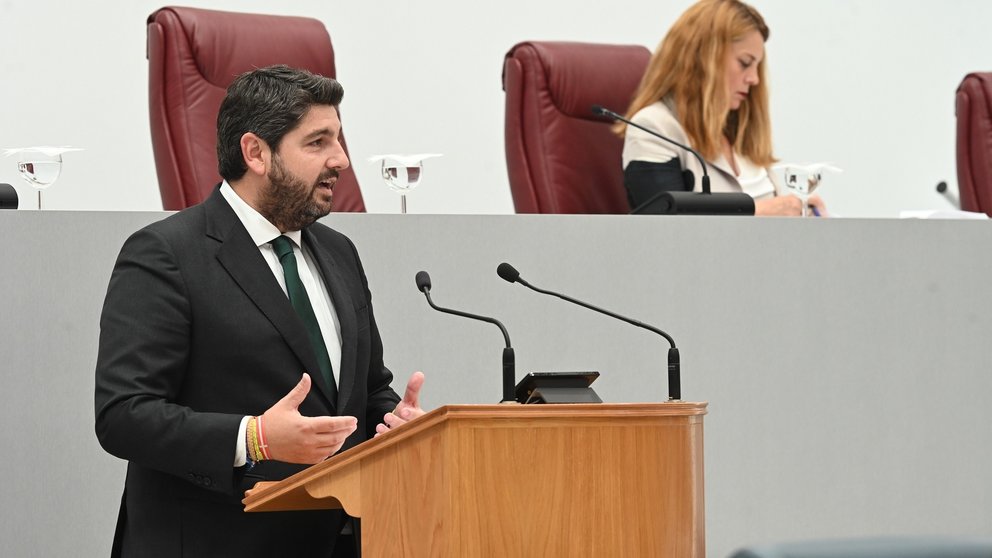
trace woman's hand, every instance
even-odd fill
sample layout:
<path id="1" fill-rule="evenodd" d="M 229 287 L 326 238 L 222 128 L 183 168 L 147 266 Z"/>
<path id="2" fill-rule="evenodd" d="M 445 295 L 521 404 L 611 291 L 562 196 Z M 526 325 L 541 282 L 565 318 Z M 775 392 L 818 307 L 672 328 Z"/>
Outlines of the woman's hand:
<path id="1" fill-rule="evenodd" d="M 755 200 L 755 216 L 801 216 L 802 212 L 802 202 L 796 195 L 783 195 L 759 200 Z M 814 194 L 809 197 L 807 206 L 815 208 L 820 216 L 827 216 L 826 208 L 822 198 Z"/>

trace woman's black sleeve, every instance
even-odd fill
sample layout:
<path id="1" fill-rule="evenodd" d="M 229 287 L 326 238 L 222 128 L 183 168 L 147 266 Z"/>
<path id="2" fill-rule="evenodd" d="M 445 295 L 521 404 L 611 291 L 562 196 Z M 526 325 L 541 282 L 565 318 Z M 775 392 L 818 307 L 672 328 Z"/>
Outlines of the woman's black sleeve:
<path id="1" fill-rule="evenodd" d="M 693 179 L 686 180 L 692 173 L 684 173 L 678 158 L 674 158 L 666 162 L 662 163 L 635 160 L 630 162 L 624 171 L 624 185 L 627 191 L 628 201 L 632 210 L 643 204 L 662 191 L 691 191 L 693 187 Z"/>

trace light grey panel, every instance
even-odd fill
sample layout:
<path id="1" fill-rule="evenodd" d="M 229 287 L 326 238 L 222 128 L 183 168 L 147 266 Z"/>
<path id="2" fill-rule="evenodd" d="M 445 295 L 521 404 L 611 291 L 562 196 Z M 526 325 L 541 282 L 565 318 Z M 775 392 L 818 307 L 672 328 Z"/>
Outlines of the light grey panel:
<path id="1" fill-rule="evenodd" d="M 580 298 L 659 327 L 674 336 L 683 357 L 683 398 L 711 402 L 705 428 L 708 555 L 723 557 L 742 544 L 759 541 L 898 533 L 992 533 L 992 486 L 985 471 L 992 470 L 992 426 L 989 334 L 992 330 L 992 224 L 980 222 L 869 220 L 820 220 L 531 216 L 499 217 L 358 217 L 341 215 L 329 221 L 356 239 L 368 270 L 390 361 L 398 376 L 420 367 L 427 373 L 426 399 L 431 404 L 498 401 L 501 338 L 495 327 L 432 312 L 415 289 L 413 277 L 420 268 L 432 273 L 435 302 L 502 318 L 517 349 L 518 377 L 528 371 L 595 369 L 604 374 L 595 386 L 605 401 L 657 401 L 666 397 L 665 362 L 667 343 L 658 336 L 498 279 L 494 270 L 501 261 L 511 262 L 531 283 Z M 401 224 L 404 235 L 391 234 L 393 223 Z"/>
<path id="2" fill-rule="evenodd" d="M 516 347 L 519 377 L 528 371 L 597 370 L 604 375 L 594 386 L 607 402 L 664 400 L 666 341 L 652 334 L 499 280 L 495 265 L 507 260 L 535 285 L 558 290 L 665 329 L 675 338 L 682 353 L 684 399 L 710 401 L 706 425 L 707 554 L 722 557 L 740 545 L 767 540 L 897 533 L 992 534 L 992 490 L 986 472 L 992 469 L 992 415 L 987 402 L 990 391 L 988 334 L 992 329 L 991 225 L 984 222 L 559 216 L 332 215 L 325 222 L 353 237 L 362 255 L 397 390 L 415 368 L 426 372 L 425 406 L 498 401 L 502 339 L 496 327 L 432 312 L 414 286 L 414 274 L 421 269 L 431 272 L 436 303 L 502 318 Z M 103 453 L 93 434 L 92 388 L 100 308 L 115 255 L 128 234 L 162 213 L 1 212 L 0 227 L 3 249 L 0 291 L 6 294 L 0 317 L 0 351 L 4 355 L 0 447 L 5 448 L 0 535 L 12 556 L 107 555 L 125 470 L 122 462 Z"/>
<path id="3" fill-rule="evenodd" d="M 0 397 L 0 447 L 4 448 L 0 468 L 0 502 L 0 540 L 4 541 L 5 556 L 109 556 L 124 475 L 123 463 L 102 451 L 94 434 L 94 375 L 101 306 L 115 258 L 129 233 L 163 215 L 159 213 L 102 213 L 4 211 L 0 213 L 0 238 L 2 242 L 0 290 L 4 295 L 0 318 L 0 343 L 2 390 Z"/>

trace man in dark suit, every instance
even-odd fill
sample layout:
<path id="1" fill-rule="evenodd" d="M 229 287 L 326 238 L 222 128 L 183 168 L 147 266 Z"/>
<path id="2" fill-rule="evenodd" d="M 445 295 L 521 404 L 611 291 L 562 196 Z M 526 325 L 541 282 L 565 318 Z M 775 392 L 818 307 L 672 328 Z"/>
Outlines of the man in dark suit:
<path id="1" fill-rule="evenodd" d="M 136 232 L 124 244 L 112 275 L 102 315 L 95 395 L 97 435 L 105 450 L 129 462 L 114 546 L 115 556 L 211 557 L 342 556 L 355 553 L 337 542 L 352 527 L 340 510 L 244 514 L 240 499 L 259 480 L 279 480 L 423 413 L 417 402 L 424 375 L 414 372 L 402 401 L 391 388 L 392 375 L 385 365 L 364 271 L 353 243 L 343 235 L 314 221 L 330 212 L 337 173 L 350 164 L 339 140 L 338 106 L 343 92 L 337 81 L 278 65 L 242 74 L 229 88 L 218 117 L 218 153 L 223 183 L 206 201 Z"/>

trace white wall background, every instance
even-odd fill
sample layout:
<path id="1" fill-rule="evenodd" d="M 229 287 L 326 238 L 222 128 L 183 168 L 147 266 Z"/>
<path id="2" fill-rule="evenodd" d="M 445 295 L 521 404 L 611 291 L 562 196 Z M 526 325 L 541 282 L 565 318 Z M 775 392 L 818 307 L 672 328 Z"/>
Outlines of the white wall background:
<path id="1" fill-rule="evenodd" d="M 429 166 L 424 183 L 408 199 L 411 213 L 512 213 L 503 152 L 503 95 L 500 78 L 504 53 L 516 42 L 529 39 L 640 43 L 653 49 L 675 19 L 692 2 L 631 0 L 615 2 L 506 0 L 491 3 L 384 1 L 375 2 L 298 0 L 281 5 L 255 0 L 188 1 L 204 8 L 311 16 L 325 22 L 337 51 L 338 77 L 347 89 L 342 111 L 352 156 L 369 212 L 399 212 L 399 199 L 383 185 L 368 157 L 376 153 L 433 151 L 446 155 Z M 939 3 L 914 0 L 754 0 L 773 30 L 768 50 L 777 155 L 785 161 L 834 161 L 847 172 L 829 179 L 821 191 L 833 212 L 845 216 L 891 217 L 903 209 L 948 208 L 933 188 L 942 179 L 957 187 L 954 147 L 954 92 L 966 72 L 992 69 L 991 3 L 981 0 L 948 0 Z M 161 209 L 148 127 L 145 18 L 163 4 L 146 0 L 122 2 L 65 2 L 53 0 L 0 0 L 0 147 L 55 144 L 85 147 L 86 151 L 68 154 L 62 178 L 45 195 L 47 209 Z M 13 158 L 0 159 L 0 179 L 17 187 L 24 207 L 34 207 L 33 191 L 20 181 Z"/>
<path id="2" fill-rule="evenodd" d="M 338 77 L 346 87 L 343 115 L 352 156 L 370 212 L 399 212 L 399 202 L 365 160 L 376 153 L 431 151 L 446 155 L 429 166 L 423 185 L 409 199 L 411 213 L 512 213 L 503 152 L 503 95 L 500 77 L 504 53 L 516 42 L 532 39 L 638 43 L 653 48 L 690 1 L 625 0 L 618 2 L 506 0 L 492 3 L 385 1 L 372 2 L 189 0 L 187 4 L 216 9 L 312 16 L 326 23 L 337 52 Z M 939 3 L 916 0 L 754 0 L 773 30 L 768 50 L 777 155 L 787 161 L 833 161 L 847 171 L 829 180 L 821 191 L 833 212 L 846 216 L 896 216 L 901 209 L 948 208 L 932 189 L 941 179 L 956 187 L 953 93 L 966 72 L 992 69 L 991 3 L 980 0 L 947 0 Z M 53 144 L 86 147 L 86 152 L 68 154 L 61 180 L 45 194 L 47 209 L 160 210 L 148 125 L 144 19 L 162 3 L 145 0 L 122 2 L 67 2 L 52 0 L 0 0 L 0 147 Z M 21 182 L 12 158 L 0 159 L 0 179 L 17 187 L 24 207 L 34 207 L 33 191 Z"/>

